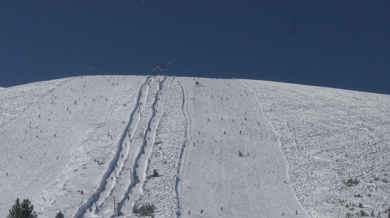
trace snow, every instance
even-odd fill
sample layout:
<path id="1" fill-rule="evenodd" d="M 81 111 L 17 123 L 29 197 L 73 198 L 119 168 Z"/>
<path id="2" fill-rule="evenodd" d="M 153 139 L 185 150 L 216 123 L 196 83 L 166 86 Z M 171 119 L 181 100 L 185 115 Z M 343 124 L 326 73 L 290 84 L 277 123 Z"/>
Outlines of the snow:
<path id="1" fill-rule="evenodd" d="M 42 97 L 49 94 L 52 90 L 61 85 L 61 84 L 68 79 L 62 79 L 58 80 L 54 80 L 50 81 L 33 83 L 26 85 L 17 86 L 8 88 L 0 88 L 0 105 L 3 105 L 0 109 L 0 127 L 4 126 L 8 122 L 21 114 L 25 109 L 38 100 L 38 98 Z"/>
<path id="2" fill-rule="evenodd" d="M 277 134 L 273 129 L 262 112 L 261 106 L 249 88 L 245 87 L 240 81 L 199 79 L 199 86 L 193 85 L 194 81 L 190 79 L 182 80 L 187 91 L 186 95 L 188 100 L 187 107 L 191 118 L 190 137 L 184 161 L 180 189 L 182 194 L 181 213 L 183 217 L 187 217 L 196 215 L 210 217 L 252 217 L 259 214 L 264 217 L 280 217 L 284 211 L 286 217 L 294 215 L 297 209 L 300 215 L 305 213 L 298 203 L 290 185 L 283 183 L 288 180 L 287 164 L 281 152 Z M 239 151 L 245 154 L 239 158 Z M 204 210 L 203 214 L 199 215 L 200 210 Z M 250 98 L 246 94 L 250 92 Z M 188 211 L 192 212 L 189 216 Z"/>
<path id="3" fill-rule="evenodd" d="M 136 217 L 132 210 L 134 204 L 153 203 L 157 208 L 153 217 L 282 217 L 312 217 L 344 217 L 346 213 L 379 212 L 385 217 L 385 211 L 389 206 L 389 152 L 390 96 L 368 93 L 263 81 L 150 76 L 89 76 L 62 79 L 0 89 L 0 195 L 0 216 L 5 217 L 16 199 L 29 198 L 41 218 L 54 217 L 60 209 L 66 217 Z M 351 178 L 360 180 L 357 185 L 347 186 L 344 182 Z M 151 177 L 155 169 L 160 177 Z"/>
<path id="4" fill-rule="evenodd" d="M 390 201 L 388 194 L 390 190 L 389 178 L 390 154 L 389 140 L 390 108 L 390 96 L 384 95 L 343 90 L 261 81 L 251 81 L 247 80 L 243 82 L 253 88 L 264 108 L 264 112 L 274 128 L 281 136 L 282 149 L 290 167 L 289 171 L 291 183 L 300 202 L 311 217 L 341 217 L 348 213 L 355 214 L 362 210 L 369 214 L 373 209 L 376 216 L 379 212 L 383 213 L 389 207 Z M 348 187 L 342 182 L 352 178 L 361 181 L 357 186 Z M 346 204 L 347 204 L 355 210 L 347 209 Z M 363 208 L 356 207 L 362 202 Z"/>
<path id="5" fill-rule="evenodd" d="M 123 75 L 118 77 L 86 77 L 72 78 L 53 90 L 49 94 L 43 95 L 26 110 L 17 117 L 0 129 L 1 160 L 0 164 L 2 197 L 0 216 L 5 217 L 9 207 L 17 197 L 31 199 L 38 213 L 43 213 L 38 217 L 54 217 L 58 209 L 65 211 L 67 217 L 82 205 L 98 185 L 109 165 L 117 148 L 117 144 L 128 117 L 128 112 L 134 108 L 136 93 L 145 79 L 141 77 L 133 77 L 125 80 Z M 106 163 L 99 166 L 94 160 Z M 84 195 L 80 194 L 83 189 Z"/>

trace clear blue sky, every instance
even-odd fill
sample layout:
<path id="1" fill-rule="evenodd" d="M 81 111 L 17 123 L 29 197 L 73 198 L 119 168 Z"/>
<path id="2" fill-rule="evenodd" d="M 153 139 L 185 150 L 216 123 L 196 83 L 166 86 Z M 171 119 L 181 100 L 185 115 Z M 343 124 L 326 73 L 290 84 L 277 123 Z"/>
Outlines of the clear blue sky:
<path id="1" fill-rule="evenodd" d="M 118 74 L 142 75 L 151 74 L 151 69 L 157 65 L 170 68 L 173 75 L 227 78 L 233 77 L 294 83 L 390 94 L 390 0 L 325 0 L 321 1 L 273 0 L 176 0 L 160 1 L 156 0 L 80 1 L 13 1 L 0 1 L 0 86 L 7 87 L 38 81 L 81 75 Z"/>

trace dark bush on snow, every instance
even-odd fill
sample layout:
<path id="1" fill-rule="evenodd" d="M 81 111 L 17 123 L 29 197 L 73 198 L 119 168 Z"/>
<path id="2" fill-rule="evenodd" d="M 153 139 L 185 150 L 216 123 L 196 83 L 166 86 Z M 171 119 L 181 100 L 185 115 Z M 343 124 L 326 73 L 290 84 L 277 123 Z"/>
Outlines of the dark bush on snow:
<path id="1" fill-rule="evenodd" d="M 147 176 L 147 179 L 151 179 L 153 177 L 159 177 L 159 175 L 156 169 L 154 169 L 154 171 L 152 175 Z"/>
<path id="2" fill-rule="evenodd" d="M 355 178 L 356 179 L 349 178 L 351 179 L 349 179 L 346 181 L 344 181 L 344 184 L 349 187 L 357 185 L 359 182 L 360 181 Z"/>
<path id="3" fill-rule="evenodd" d="M 154 204 L 146 203 L 145 205 L 135 204 L 133 207 L 133 212 L 134 214 L 138 214 L 140 216 L 151 216 L 154 212 L 155 209 L 157 209 Z"/>
<path id="4" fill-rule="evenodd" d="M 12 207 L 9 211 L 10 214 L 6 217 L 9 218 L 37 218 L 37 214 L 34 210 L 34 208 L 29 199 L 24 199 L 22 203 L 20 205 L 20 202 L 18 198 L 17 198 L 14 205 Z"/>
<path id="5" fill-rule="evenodd" d="M 153 172 L 152 177 L 159 177 L 159 175 L 156 169 L 154 169 L 154 174 Z"/>
<path id="6" fill-rule="evenodd" d="M 56 216 L 56 218 L 64 218 L 64 216 L 61 211 L 59 211 Z"/>

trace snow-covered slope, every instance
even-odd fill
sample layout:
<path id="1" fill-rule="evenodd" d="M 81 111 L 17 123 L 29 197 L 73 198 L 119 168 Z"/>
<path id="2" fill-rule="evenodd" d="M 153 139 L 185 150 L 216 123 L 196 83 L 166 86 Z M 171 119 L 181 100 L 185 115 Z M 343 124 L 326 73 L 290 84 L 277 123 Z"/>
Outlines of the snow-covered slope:
<path id="1" fill-rule="evenodd" d="M 0 195 L 0 217 L 5 217 L 17 197 L 30 199 L 40 217 L 54 217 L 60 209 L 67 217 L 136 217 L 132 212 L 133 205 L 152 203 L 156 206 L 155 217 L 282 217 L 328 217 L 345 217 L 346 213 L 357 214 L 362 210 L 368 213 L 384 213 L 389 204 L 389 152 L 390 96 L 341 90 L 262 81 L 148 76 L 94 76 L 69 78 L 0 89 Z M 349 187 L 344 181 L 351 178 L 360 182 Z M 159 177 L 151 176 L 156 171 Z"/>
<path id="2" fill-rule="evenodd" d="M 0 216 L 5 217 L 9 207 L 17 197 L 31 199 L 37 211 L 43 213 L 41 217 L 54 217 L 57 209 L 72 211 L 78 208 L 91 191 L 99 186 L 99 182 L 106 171 L 118 147 L 118 143 L 128 119 L 128 114 L 134 108 L 136 95 L 141 84 L 145 81 L 145 77 L 132 77 L 128 79 L 121 77 L 94 77 L 72 78 L 65 80 L 63 84 L 42 95 L 18 116 L 0 128 L 1 161 L 0 166 L 1 176 L 0 188 L 2 196 Z M 19 103 L 24 100 L 20 95 L 29 95 L 29 88 L 25 92 L 17 93 L 15 105 L 21 105 L 25 107 L 25 103 Z M 80 194 L 81 189 L 85 194 Z M 21 110 L 11 108 L 15 111 Z"/>
<path id="3" fill-rule="evenodd" d="M 280 217 L 284 212 L 286 216 L 295 214 L 297 209 L 299 214 L 305 214 L 298 204 L 290 185 L 285 183 L 288 179 L 287 170 L 287 164 L 280 149 L 278 136 L 262 112 L 262 108 L 252 91 L 239 81 L 210 79 L 199 79 L 200 86 L 195 85 L 193 79 L 182 79 L 186 90 L 187 107 L 190 120 L 190 127 L 189 138 L 183 161 L 182 176 L 180 186 L 182 202 L 180 206 L 184 218 L 197 215 L 203 208 L 204 212 L 199 216 L 215 217 Z M 239 156 L 239 151 L 243 153 L 242 157 Z M 192 214 L 187 213 L 192 210 Z"/>
<path id="4" fill-rule="evenodd" d="M 291 183 L 298 198 L 311 217 L 344 217 L 346 213 L 357 214 L 362 210 L 370 215 L 374 209 L 375 216 L 386 211 L 390 204 L 390 171 L 390 96 L 377 94 L 317 87 L 270 82 L 245 80 L 244 83 L 253 89 L 264 108 L 264 112 L 271 124 L 279 134 L 283 152 L 289 164 L 289 172 Z M 359 184 L 348 186 L 343 184 L 348 179 L 358 180 Z"/>
<path id="5" fill-rule="evenodd" d="M 33 83 L 14 87 L 6 88 L 0 88 L 0 127 L 4 125 L 11 120 L 18 116 L 28 107 L 42 97 L 49 94 L 53 89 L 59 86 L 68 79 L 61 79 L 59 80 L 54 80 L 50 81 Z"/>

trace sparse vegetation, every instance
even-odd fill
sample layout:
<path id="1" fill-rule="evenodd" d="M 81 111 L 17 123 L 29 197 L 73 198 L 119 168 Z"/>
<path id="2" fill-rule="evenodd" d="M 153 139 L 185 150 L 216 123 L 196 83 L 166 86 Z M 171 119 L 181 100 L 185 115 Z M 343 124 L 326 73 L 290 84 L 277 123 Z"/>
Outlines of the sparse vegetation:
<path id="1" fill-rule="evenodd" d="M 56 218 L 64 218 L 64 216 L 61 211 L 59 211 L 56 216 Z"/>
<path id="2" fill-rule="evenodd" d="M 153 177 L 159 177 L 159 174 L 155 168 L 154 171 L 152 175 L 147 176 L 147 179 L 149 179 Z"/>
<path id="3" fill-rule="evenodd" d="M 155 209 L 157 209 L 154 204 L 147 203 L 143 205 L 138 204 L 134 204 L 132 212 L 135 214 L 138 214 L 140 216 L 151 216 L 154 212 Z"/>
<path id="4" fill-rule="evenodd" d="M 349 187 L 354 186 L 358 184 L 359 184 L 359 180 L 357 178 L 353 179 L 351 178 L 346 181 L 344 181 L 344 184 Z"/>
<path id="5" fill-rule="evenodd" d="M 154 174 L 153 172 L 152 177 L 159 177 L 159 174 L 155 168 L 154 170 Z"/>
<path id="6" fill-rule="evenodd" d="M 33 206 L 29 200 L 30 199 L 24 199 L 22 203 L 20 205 L 19 200 L 18 198 L 17 198 L 14 205 L 12 207 L 9 211 L 10 214 L 6 217 L 9 218 L 37 218 L 37 215 L 35 211 Z"/>

